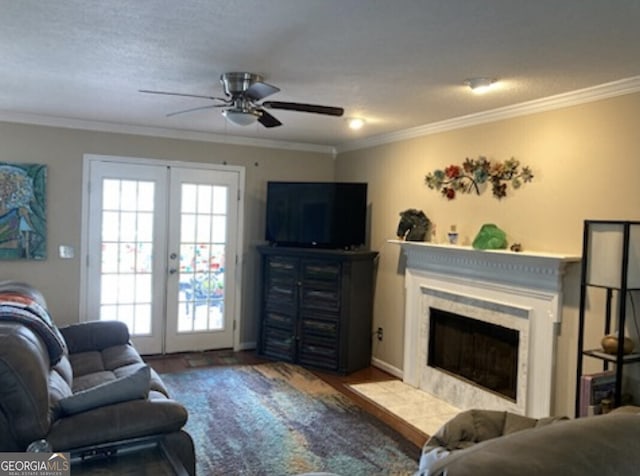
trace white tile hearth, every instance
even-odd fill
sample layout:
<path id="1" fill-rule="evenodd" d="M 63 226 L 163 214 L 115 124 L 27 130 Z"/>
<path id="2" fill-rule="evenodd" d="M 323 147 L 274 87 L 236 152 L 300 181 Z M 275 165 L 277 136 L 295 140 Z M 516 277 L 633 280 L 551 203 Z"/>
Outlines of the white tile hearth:
<path id="1" fill-rule="evenodd" d="M 349 388 L 398 417 L 427 434 L 432 435 L 445 423 L 460 412 L 461 410 L 434 396 L 409 385 L 399 380 L 388 380 L 390 381 L 374 382 L 349 385 Z"/>

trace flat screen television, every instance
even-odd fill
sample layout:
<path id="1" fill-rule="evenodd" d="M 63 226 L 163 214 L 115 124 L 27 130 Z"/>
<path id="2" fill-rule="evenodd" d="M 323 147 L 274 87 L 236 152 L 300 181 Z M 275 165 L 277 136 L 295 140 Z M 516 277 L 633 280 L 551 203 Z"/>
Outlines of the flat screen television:
<path id="1" fill-rule="evenodd" d="M 266 240 L 275 245 L 297 247 L 313 247 L 331 249 L 354 249 L 365 245 L 367 206 L 367 183 L 326 182 L 271 182 L 267 184 Z"/>

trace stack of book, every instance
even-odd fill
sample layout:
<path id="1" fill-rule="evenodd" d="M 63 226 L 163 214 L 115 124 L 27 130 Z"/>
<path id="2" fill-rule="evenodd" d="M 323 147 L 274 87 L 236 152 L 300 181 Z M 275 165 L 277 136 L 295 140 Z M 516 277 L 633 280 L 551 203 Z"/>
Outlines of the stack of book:
<path id="1" fill-rule="evenodd" d="M 611 370 L 590 374 L 586 374 L 581 377 L 580 406 L 580 416 L 589 416 L 602 413 L 603 407 L 603 400 L 609 404 L 613 401 L 615 394 L 615 371 Z"/>

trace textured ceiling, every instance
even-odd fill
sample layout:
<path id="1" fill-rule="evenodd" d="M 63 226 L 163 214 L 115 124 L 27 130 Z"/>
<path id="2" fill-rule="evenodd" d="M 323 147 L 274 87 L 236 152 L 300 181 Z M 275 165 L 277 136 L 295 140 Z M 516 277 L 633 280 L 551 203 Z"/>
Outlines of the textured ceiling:
<path id="1" fill-rule="evenodd" d="M 528 101 L 640 75 L 640 0 L 235 0 L 54 0 L 0 0 L 0 118 L 24 117 L 90 121 L 335 146 L 353 141 Z M 346 116 L 363 116 L 368 124 L 357 133 L 348 129 L 343 119 L 288 111 L 272 111 L 285 125 L 268 130 L 257 124 L 243 128 L 227 124 L 217 108 L 166 118 L 167 113 L 208 104 L 206 100 L 141 94 L 139 88 L 218 96 L 222 94 L 219 74 L 230 71 L 257 72 L 282 90 L 268 99 L 344 106 Z M 465 77 L 490 76 L 501 79 L 501 88 L 482 96 L 472 95 L 462 83 Z"/>

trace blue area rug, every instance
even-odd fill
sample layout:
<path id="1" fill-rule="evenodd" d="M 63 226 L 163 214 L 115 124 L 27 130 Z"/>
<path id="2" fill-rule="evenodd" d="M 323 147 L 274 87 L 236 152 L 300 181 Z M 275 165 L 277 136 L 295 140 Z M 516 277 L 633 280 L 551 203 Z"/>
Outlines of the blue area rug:
<path id="1" fill-rule="evenodd" d="M 226 475 L 249 475 L 282 476 L 308 472 L 332 472 L 342 476 L 397 475 L 412 475 L 417 469 L 419 450 L 402 436 L 358 407 L 348 398 L 301 367 L 284 363 L 270 363 L 250 366 L 215 367 L 161 375 L 173 398 L 183 403 L 189 411 L 189 419 L 186 428 L 193 438 L 196 446 L 197 472 L 199 476 Z"/>

